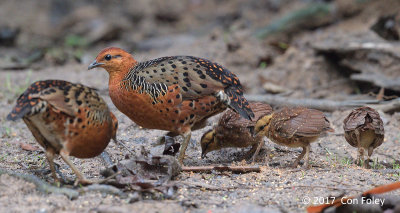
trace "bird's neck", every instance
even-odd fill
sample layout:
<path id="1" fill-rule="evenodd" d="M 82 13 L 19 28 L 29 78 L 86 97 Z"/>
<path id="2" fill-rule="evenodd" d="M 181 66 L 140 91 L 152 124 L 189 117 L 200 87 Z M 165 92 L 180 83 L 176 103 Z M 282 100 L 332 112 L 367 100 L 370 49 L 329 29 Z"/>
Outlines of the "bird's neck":
<path id="1" fill-rule="evenodd" d="M 112 72 L 109 72 L 109 86 L 112 87 L 119 87 L 119 86 L 121 82 L 129 72 L 131 70 L 138 64 L 138 62 L 134 60 L 128 60 L 130 61 L 126 61 L 123 66 L 119 66 L 119 67 L 114 69 Z"/>

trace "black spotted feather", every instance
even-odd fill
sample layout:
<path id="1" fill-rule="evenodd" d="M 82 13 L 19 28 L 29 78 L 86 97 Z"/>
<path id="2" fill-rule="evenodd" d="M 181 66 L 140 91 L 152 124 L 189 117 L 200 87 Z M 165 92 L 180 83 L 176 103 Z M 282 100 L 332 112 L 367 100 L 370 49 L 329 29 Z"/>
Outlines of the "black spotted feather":
<path id="1" fill-rule="evenodd" d="M 157 103 L 157 97 L 166 93 L 166 88 L 172 85 L 178 85 L 182 96 L 182 100 L 186 100 L 195 99 L 211 95 L 216 95 L 219 91 L 223 91 L 230 99 L 228 105 L 243 117 L 250 120 L 254 115 L 247 101 L 243 95 L 243 89 L 237 76 L 232 73 L 228 70 L 217 63 L 213 63 L 208 60 L 191 56 L 174 56 L 170 57 L 164 57 L 144 62 L 138 63 L 125 77 L 121 87 L 131 88 L 149 94 L 153 99 Z"/>

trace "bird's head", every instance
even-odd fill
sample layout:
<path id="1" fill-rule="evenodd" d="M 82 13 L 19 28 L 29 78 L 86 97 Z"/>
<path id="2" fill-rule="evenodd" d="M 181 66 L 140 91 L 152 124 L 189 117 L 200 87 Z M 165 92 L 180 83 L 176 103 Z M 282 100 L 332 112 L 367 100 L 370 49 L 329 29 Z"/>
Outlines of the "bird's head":
<path id="1" fill-rule="evenodd" d="M 104 68 L 109 74 L 112 74 L 116 72 L 130 70 L 137 62 L 133 57 L 132 55 L 125 51 L 119 48 L 114 47 L 110 47 L 102 50 L 97 56 L 94 62 L 91 63 L 88 68 L 89 70 L 98 67 Z"/>
<path id="2" fill-rule="evenodd" d="M 118 121 L 115 115 L 111 112 L 110 113 L 111 117 L 112 131 L 112 138 L 116 143 L 117 138 L 116 140 L 116 137 L 118 126 Z"/>
<path id="3" fill-rule="evenodd" d="M 217 139 L 216 136 L 215 130 L 210 130 L 203 134 L 203 135 L 200 141 L 202 150 L 202 154 L 201 157 L 204 158 L 205 158 L 207 153 L 212 151 L 220 149 L 220 147 Z"/>
<path id="4" fill-rule="evenodd" d="M 266 115 L 258 119 L 254 128 L 254 136 L 260 135 L 265 136 L 267 135 L 269 127 L 269 125 L 273 115 L 273 112 L 272 114 Z"/>

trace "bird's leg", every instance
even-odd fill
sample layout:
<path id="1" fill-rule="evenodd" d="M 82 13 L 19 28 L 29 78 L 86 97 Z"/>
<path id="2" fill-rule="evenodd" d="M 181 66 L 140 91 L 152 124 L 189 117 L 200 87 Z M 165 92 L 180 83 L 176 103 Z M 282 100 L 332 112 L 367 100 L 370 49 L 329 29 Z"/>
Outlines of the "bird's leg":
<path id="1" fill-rule="evenodd" d="M 311 145 L 309 143 L 305 148 L 306 150 L 304 160 L 304 168 L 309 169 L 310 165 L 309 167 L 309 154 L 311 149 Z"/>
<path id="2" fill-rule="evenodd" d="M 100 155 L 101 158 L 104 162 L 104 164 L 107 168 L 112 166 L 113 164 L 113 163 L 110 156 L 107 151 L 103 151 Z"/>
<path id="3" fill-rule="evenodd" d="M 182 145 L 180 151 L 179 155 L 178 160 L 181 165 L 183 165 L 183 160 L 185 156 L 185 152 L 188 146 L 188 144 L 190 140 L 191 136 L 191 132 L 190 131 L 188 132 L 183 134 L 184 140 Z"/>
<path id="4" fill-rule="evenodd" d="M 364 154 L 364 149 L 363 147 L 359 147 L 358 149 L 358 153 L 357 164 L 360 166 L 365 167 Z"/>
<path id="5" fill-rule="evenodd" d="M 368 169 L 370 168 L 369 161 L 370 163 L 370 158 L 369 154 L 367 158 L 364 158 L 365 154 L 364 153 L 366 153 L 366 149 L 364 147 L 360 148 L 364 150 L 363 151 L 364 156 L 363 154 L 363 159 L 362 159 L 364 164 L 363 165 L 364 168 Z"/>
<path id="6" fill-rule="evenodd" d="M 91 184 L 91 182 L 87 180 L 84 176 L 75 166 L 69 158 L 69 154 L 66 150 L 62 149 L 60 151 L 60 155 L 64 162 L 68 164 L 71 169 L 72 169 L 75 174 L 77 179 L 74 184 L 75 185 L 79 184 L 77 183 L 86 184 Z"/>
<path id="7" fill-rule="evenodd" d="M 361 166 L 364 166 L 364 149 L 362 148 L 360 136 L 358 129 L 357 131 L 356 129 L 355 134 L 357 142 L 358 151 L 357 158 L 357 164 Z"/>
<path id="8" fill-rule="evenodd" d="M 305 155 L 307 150 L 306 151 L 306 146 L 301 148 L 303 148 L 303 149 L 301 153 L 296 160 L 292 163 L 291 167 L 294 168 L 296 168 L 298 165 L 300 161 L 304 156 Z"/>
<path id="9" fill-rule="evenodd" d="M 258 145 L 256 144 L 257 145 L 253 145 L 250 150 L 246 153 L 244 157 L 245 159 L 249 159 L 254 157 L 254 153 L 256 152 Z M 253 163 L 253 160 L 252 161 Z"/>
<path id="10" fill-rule="evenodd" d="M 55 183 L 58 184 L 60 183 L 60 181 L 56 174 L 56 170 L 54 160 L 55 154 L 53 149 L 49 148 L 47 148 L 45 153 L 47 160 L 48 160 L 52 175 Z"/>
<path id="11" fill-rule="evenodd" d="M 112 140 L 117 144 L 121 146 L 129 152 L 132 156 L 133 158 L 135 155 L 135 153 L 128 148 L 125 144 L 126 143 L 121 142 L 120 140 L 114 139 Z"/>
<path id="12" fill-rule="evenodd" d="M 368 165 L 369 167 L 370 158 L 373 152 L 373 148 L 374 150 L 373 146 L 369 146 L 371 147 L 368 147 L 368 160 L 367 158 Z"/>
<path id="13" fill-rule="evenodd" d="M 256 145 L 258 146 L 253 146 L 251 150 L 249 151 L 253 151 L 254 147 L 256 147 L 256 148 L 252 157 L 252 161 L 250 162 L 254 163 L 258 154 L 260 153 L 258 152 L 262 149 L 261 148 L 264 144 L 264 140 L 262 140 Z"/>

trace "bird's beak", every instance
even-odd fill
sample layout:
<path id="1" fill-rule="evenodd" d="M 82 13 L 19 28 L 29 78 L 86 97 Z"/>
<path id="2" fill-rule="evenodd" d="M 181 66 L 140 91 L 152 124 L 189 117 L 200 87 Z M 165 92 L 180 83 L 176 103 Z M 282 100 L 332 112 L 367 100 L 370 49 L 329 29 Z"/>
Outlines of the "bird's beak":
<path id="1" fill-rule="evenodd" d="M 99 66 L 105 64 L 103 63 L 98 63 L 95 59 L 95 61 L 91 63 L 88 67 L 88 70 L 92 69 Z"/>

